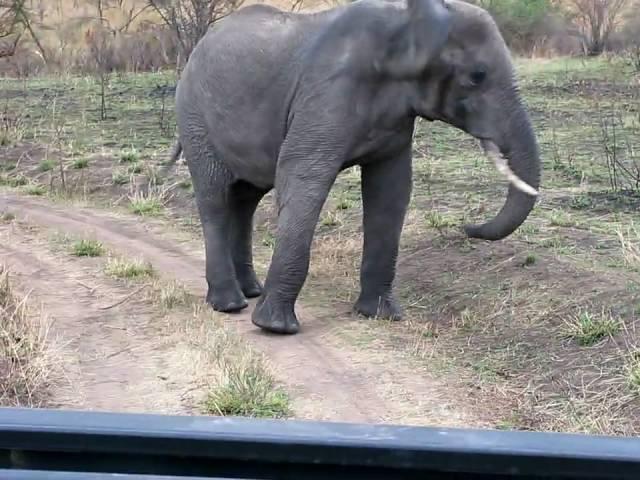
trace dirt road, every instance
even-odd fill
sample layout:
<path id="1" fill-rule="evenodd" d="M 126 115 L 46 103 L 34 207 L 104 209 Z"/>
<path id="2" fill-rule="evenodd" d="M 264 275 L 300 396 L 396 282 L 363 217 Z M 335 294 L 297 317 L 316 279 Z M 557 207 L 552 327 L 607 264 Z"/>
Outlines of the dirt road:
<path id="1" fill-rule="evenodd" d="M 338 321 L 297 308 L 304 328 L 296 336 L 276 336 L 263 333 L 250 322 L 252 304 L 240 314 L 225 316 L 225 323 L 243 335 L 254 347 L 267 355 L 278 379 L 282 381 L 293 398 L 293 408 L 297 418 L 343 421 L 458 426 L 485 424 L 463 406 L 463 398 L 442 380 L 382 351 L 354 349 L 335 332 L 342 327 Z M 186 411 L 180 392 L 189 389 L 188 378 L 170 385 L 160 378 L 181 378 L 170 373 L 172 352 L 161 352 L 161 342 L 148 322 L 154 315 L 140 310 L 135 301 L 128 302 L 126 308 L 110 312 L 99 309 L 100 300 L 81 284 L 92 285 L 91 266 L 83 269 L 37 245 L 22 234 L 4 232 L 0 248 L 5 261 L 21 274 L 52 316 L 57 319 L 57 333 L 69 339 L 75 347 L 83 376 L 81 402 L 70 401 L 75 394 L 64 395 L 60 403 L 116 410 L 139 409 L 170 411 Z M 0 207 L 6 208 L 27 224 L 62 231 L 74 235 L 91 235 L 118 253 L 147 259 L 166 278 L 173 278 L 185 284 L 194 295 L 204 297 L 204 263 L 201 245 L 194 241 L 182 241 L 163 225 L 140 222 L 138 218 L 116 216 L 112 213 L 50 203 L 0 191 Z M 123 286 L 108 285 L 111 298 L 130 293 Z M 170 393 L 158 396 L 159 391 Z"/>

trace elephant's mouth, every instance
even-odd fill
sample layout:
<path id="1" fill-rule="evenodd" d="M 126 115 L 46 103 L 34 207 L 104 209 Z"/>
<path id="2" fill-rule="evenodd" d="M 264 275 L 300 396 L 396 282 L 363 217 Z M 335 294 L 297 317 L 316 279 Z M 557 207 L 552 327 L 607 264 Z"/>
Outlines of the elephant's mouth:
<path id="1" fill-rule="evenodd" d="M 505 176 L 510 183 L 516 188 L 521 191 L 532 196 L 538 196 L 539 192 L 518 176 L 513 171 L 509 166 L 507 161 L 496 144 L 492 140 L 481 139 L 481 144 L 487 157 L 493 161 L 498 171 Z"/>

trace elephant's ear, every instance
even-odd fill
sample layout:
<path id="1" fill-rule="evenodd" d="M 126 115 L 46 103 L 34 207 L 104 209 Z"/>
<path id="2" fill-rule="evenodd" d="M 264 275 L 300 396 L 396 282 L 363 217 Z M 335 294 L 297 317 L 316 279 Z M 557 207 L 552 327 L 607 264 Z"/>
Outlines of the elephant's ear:
<path id="1" fill-rule="evenodd" d="M 407 78 L 419 75 L 434 58 L 439 55 L 447 40 L 451 26 L 451 13 L 445 0 L 407 0 L 407 8 L 401 12 L 402 19 L 390 37 L 381 56 L 376 63 L 377 69 L 394 77 Z"/>

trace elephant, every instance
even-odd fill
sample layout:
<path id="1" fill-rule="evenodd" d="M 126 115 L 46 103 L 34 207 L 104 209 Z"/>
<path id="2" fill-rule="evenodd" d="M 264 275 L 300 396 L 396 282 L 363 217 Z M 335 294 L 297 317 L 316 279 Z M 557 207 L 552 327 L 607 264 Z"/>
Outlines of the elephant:
<path id="1" fill-rule="evenodd" d="M 393 292 L 401 234 L 412 189 L 412 140 L 417 119 L 444 122 L 476 138 L 509 181 L 506 200 L 497 215 L 485 223 L 464 226 L 467 237 L 495 241 L 513 234 L 533 210 L 538 195 L 541 173 L 539 148 L 528 112 L 521 98 L 511 54 L 492 16 L 486 10 L 461 0 L 359 0 L 314 13 L 285 12 L 273 6 L 255 4 L 238 9 L 214 24 L 195 46 L 181 74 L 175 93 L 177 135 L 172 161 L 183 154 L 191 177 L 205 244 L 207 302 L 215 311 L 233 313 L 248 307 L 248 298 L 258 298 L 250 319 L 259 329 L 276 334 L 296 334 L 301 327 L 294 309 L 309 268 L 311 245 L 321 210 L 339 173 L 357 165 L 361 175 L 363 247 L 360 269 L 360 291 L 353 311 L 366 317 L 402 319 L 404 312 Z M 276 194 L 277 228 L 275 245 L 264 284 L 258 279 L 253 266 L 252 235 L 254 214 L 261 199 L 274 188 Z"/>

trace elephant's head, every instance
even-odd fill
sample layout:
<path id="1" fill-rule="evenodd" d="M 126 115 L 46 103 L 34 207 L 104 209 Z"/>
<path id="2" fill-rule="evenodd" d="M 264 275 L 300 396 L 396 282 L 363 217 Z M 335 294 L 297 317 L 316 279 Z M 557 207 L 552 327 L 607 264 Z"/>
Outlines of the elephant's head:
<path id="1" fill-rule="evenodd" d="M 407 0 L 407 6 L 399 13 L 405 17 L 377 66 L 378 70 L 407 81 L 415 91 L 412 105 L 416 114 L 429 120 L 440 120 L 458 128 L 479 139 L 487 155 L 494 160 L 499 170 L 506 175 L 510 183 L 506 202 L 496 217 L 483 225 L 467 225 L 464 230 L 471 237 L 492 240 L 499 240 L 509 235 L 523 223 L 533 208 L 539 186 L 541 169 L 538 147 L 528 114 L 520 98 L 510 53 L 493 19 L 485 10 L 460 0 Z"/>

